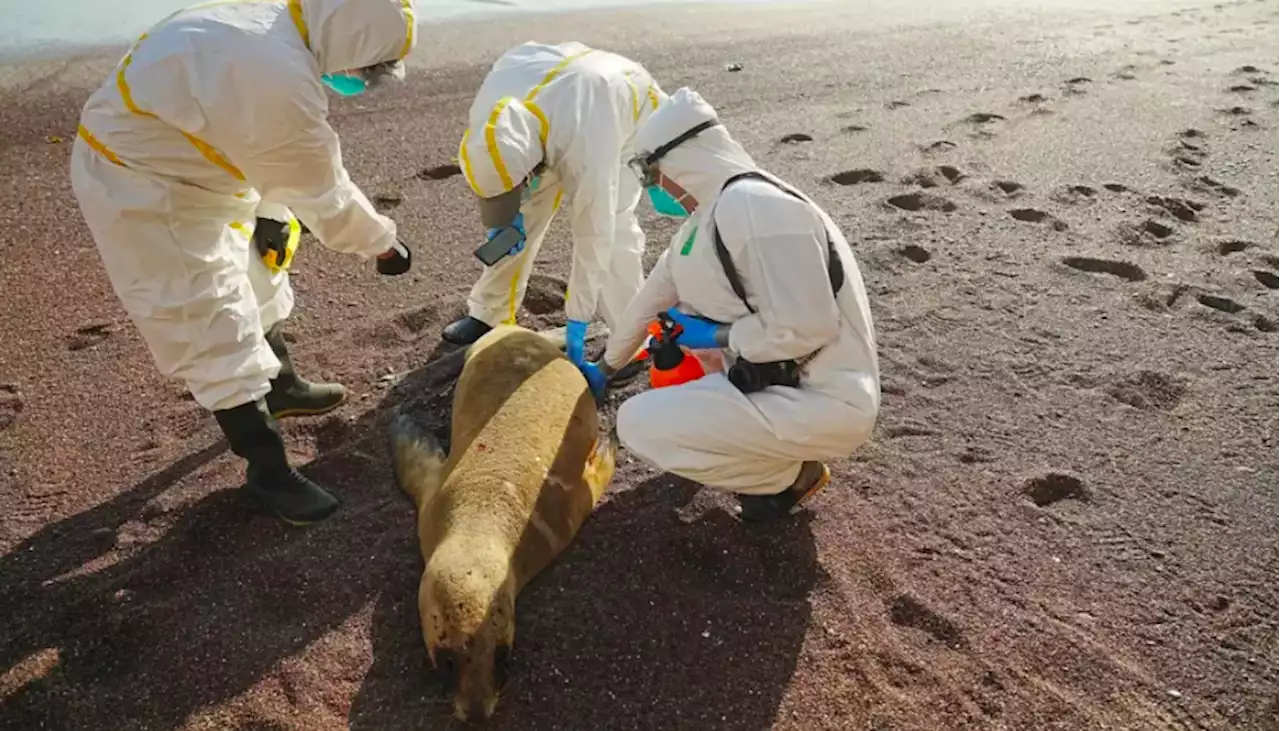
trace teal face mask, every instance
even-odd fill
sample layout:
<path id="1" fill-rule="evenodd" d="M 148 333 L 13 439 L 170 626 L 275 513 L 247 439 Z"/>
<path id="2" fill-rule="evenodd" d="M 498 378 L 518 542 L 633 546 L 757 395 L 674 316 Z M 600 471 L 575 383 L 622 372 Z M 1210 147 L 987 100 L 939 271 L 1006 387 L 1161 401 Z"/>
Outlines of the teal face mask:
<path id="1" fill-rule="evenodd" d="M 535 175 L 530 178 L 528 182 L 524 187 L 522 193 L 522 202 L 528 202 L 531 198 L 533 194 L 538 188 L 540 181 L 540 175 Z"/>
<path id="2" fill-rule="evenodd" d="M 320 79 L 326 86 L 339 95 L 349 97 L 356 96 L 365 92 L 369 86 L 363 77 L 344 74 L 323 74 Z"/>
<path id="3" fill-rule="evenodd" d="M 677 199 L 664 189 L 657 185 L 646 186 L 646 191 L 656 213 L 665 216 L 679 218 L 687 218 L 690 214 Z"/>

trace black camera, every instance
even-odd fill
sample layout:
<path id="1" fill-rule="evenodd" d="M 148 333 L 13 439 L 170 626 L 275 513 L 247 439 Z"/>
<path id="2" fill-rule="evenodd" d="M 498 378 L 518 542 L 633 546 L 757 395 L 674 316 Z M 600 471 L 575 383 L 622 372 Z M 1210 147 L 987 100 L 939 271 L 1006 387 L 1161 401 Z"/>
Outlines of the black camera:
<path id="1" fill-rule="evenodd" d="M 795 388 L 800 387 L 800 367 L 796 360 L 787 360 L 762 363 L 755 363 L 740 358 L 731 365 L 727 374 L 729 381 L 742 392 L 746 394 L 755 393 L 771 386 L 785 386 Z"/>

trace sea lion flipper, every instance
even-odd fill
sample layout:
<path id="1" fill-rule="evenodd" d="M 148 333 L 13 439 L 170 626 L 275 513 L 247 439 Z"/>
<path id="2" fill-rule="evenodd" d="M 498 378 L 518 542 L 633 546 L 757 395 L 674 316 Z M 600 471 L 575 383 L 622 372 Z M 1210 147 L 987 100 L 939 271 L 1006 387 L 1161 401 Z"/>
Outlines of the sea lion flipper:
<path id="1" fill-rule="evenodd" d="M 611 429 L 609 432 L 599 437 L 593 449 L 589 455 L 584 468 L 584 479 L 591 493 L 593 505 L 598 502 L 607 489 L 615 470 L 616 460 L 617 443 L 614 433 Z"/>
<path id="2" fill-rule="evenodd" d="M 399 485 L 413 500 L 419 510 L 425 504 L 441 484 L 447 455 L 436 438 L 402 411 L 397 410 L 392 416 L 389 429 L 394 471 Z"/>

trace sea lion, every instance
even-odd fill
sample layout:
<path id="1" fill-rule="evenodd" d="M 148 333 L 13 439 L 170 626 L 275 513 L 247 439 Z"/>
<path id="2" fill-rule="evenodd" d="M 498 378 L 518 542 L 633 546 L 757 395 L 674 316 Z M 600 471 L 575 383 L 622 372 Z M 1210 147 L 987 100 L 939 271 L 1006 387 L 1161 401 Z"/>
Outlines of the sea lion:
<path id="1" fill-rule="evenodd" d="M 417 596 L 421 630 L 432 665 L 441 672 L 451 693 L 455 717 L 462 721 L 490 718 L 495 710 L 514 638 L 516 599 L 521 590 L 569 545 L 602 496 L 615 471 L 616 441 L 611 434 L 601 435 L 596 403 L 581 372 L 560 350 L 563 333 L 546 335 L 507 324 L 491 330 L 466 349 L 452 404 L 450 447 L 447 455 L 437 441 L 400 412 L 390 422 L 395 478 L 417 507 L 417 531 L 424 567 Z"/>

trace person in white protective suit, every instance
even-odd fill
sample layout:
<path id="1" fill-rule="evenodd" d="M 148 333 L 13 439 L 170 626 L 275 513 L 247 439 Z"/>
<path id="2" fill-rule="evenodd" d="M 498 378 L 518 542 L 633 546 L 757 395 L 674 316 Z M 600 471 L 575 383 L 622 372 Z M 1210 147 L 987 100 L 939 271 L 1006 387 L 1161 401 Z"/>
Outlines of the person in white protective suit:
<path id="1" fill-rule="evenodd" d="M 387 77 L 404 78 L 403 59 L 417 43 L 413 0 L 281 0 L 277 2 L 213 1 L 172 13 L 140 38 L 83 108 L 71 163 L 72 186 L 113 288 L 164 375 L 183 379 L 197 402 L 214 414 L 234 453 L 247 461 L 245 490 L 288 523 L 304 524 L 328 517 L 340 504 L 334 495 L 297 472 L 289 463 L 275 418 L 330 411 L 345 399 L 341 385 L 310 383 L 295 374 L 279 327 L 294 305 L 287 272 L 302 221 L 325 247 L 375 261 L 378 273 L 396 275 L 409 269 L 410 253 L 398 238 L 395 223 L 378 213 L 344 169 L 337 135 L 329 125 L 326 87 L 345 95 L 360 92 Z"/>
<path id="2" fill-rule="evenodd" d="M 834 221 L 812 200 L 760 168 L 719 122 L 715 110 L 695 92 L 681 87 L 637 130 L 637 156 L 632 165 L 659 211 L 687 218 L 610 335 L 601 361 L 582 368 L 596 394 L 602 393 L 609 375 L 626 364 L 654 318 L 665 312 L 683 329 L 674 341 L 690 349 L 720 349 L 727 368 L 681 384 L 646 391 L 622 403 L 617 416 L 616 431 L 622 445 L 658 468 L 704 484 L 737 492 L 743 521 L 766 520 L 793 512 L 831 478 L 824 461 L 848 456 L 870 436 L 878 414 L 880 395 L 875 335 L 866 291 L 852 250 Z"/>
<path id="3" fill-rule="evenodd" d="M 516 243 L 505 257 L 485 269 L 468 297 L 469 315 L 447 326 L 441 336 L 449 343 L 468 345 L 500 322 L 515 323 L 533 264 L 562 197 L 568 203 L 573 246 L 572 265 L 565 305 L 568 327 L 567 355 L 582 366 L 585 331 L 599 304 L 605 323 L 612 327 L 644 280 L 642 257 L 646 240 L 635 213 L 641 194 L 639 182 L 626 166 L 633 153 L 634 132 L 666 96 L 641 64 L 573 41 L 555 45 L 527 42 L 508 50 L 493 65 L 471 106 L 469 126 L 461 140 L 459 157 L 465 178 L 479 200 L 480 217 L 490 241 L 511 227 L 517 231 Z"/>

